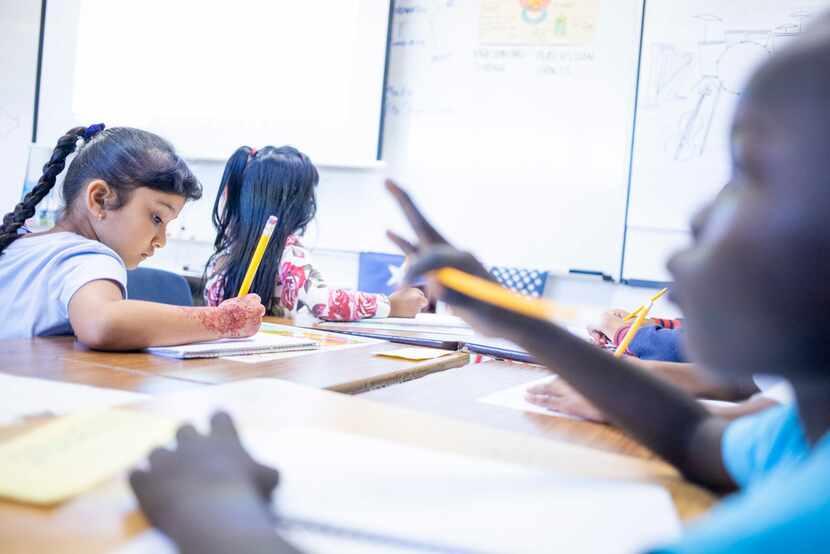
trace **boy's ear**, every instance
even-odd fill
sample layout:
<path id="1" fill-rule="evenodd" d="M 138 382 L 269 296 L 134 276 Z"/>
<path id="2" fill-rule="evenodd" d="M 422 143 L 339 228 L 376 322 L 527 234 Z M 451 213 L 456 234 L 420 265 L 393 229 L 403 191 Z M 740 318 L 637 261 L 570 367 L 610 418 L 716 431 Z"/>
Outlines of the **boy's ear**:
<path id="1" fill-rule="evenodd" d="M 85 199 L 87 208 L 94 218 L 101 220 L 106 216 L 106 212 L 111 206 L 115 204 L 116 196 L 115 191 L 104 181 L 100 179 L 94 179 L 87 185 Z"/>

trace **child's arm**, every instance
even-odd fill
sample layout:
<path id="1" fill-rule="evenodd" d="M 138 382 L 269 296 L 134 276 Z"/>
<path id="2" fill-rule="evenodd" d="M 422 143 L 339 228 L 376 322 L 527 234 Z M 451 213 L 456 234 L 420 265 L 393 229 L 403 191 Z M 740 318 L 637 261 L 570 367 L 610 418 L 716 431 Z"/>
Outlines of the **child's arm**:
<path id="1" fill-rule="evenodd" d="M 353 321 L 368 318 L 381 317 L 413 317 L 427 305 L 428 301 L 421 291 L 416 289 L 408 289 L 397 292 L 388 297 L 381 294 L 374 294 L 345 289 L 329 288 L 319 271 L 312 265 L 310 252 L 299 243 L 296 238 L 290 237 L 286 245 L 280 262 L 279 273 L 281 289 L 280 296 L 280 306 L 293 313 L 303 305 L 307 305 L 316 318 L 331 321 Z"/>
<path id="2" fill-rule="evenodd" d="M 149 302 L 124 300 L 119 286 L 111 280 L 94 280 L 81 287 L 71 298 L 68 309 L 70 322 L 78 339 L 89 347 L 102 350 L 134 350 L 148 347 L 181 344 L 225 338 L 250 336 L 257 332 L 265 311 L 258 296 L 253 294 L 228 300 L 216 307 L 207 308 L 174 306 Z"/>
<path id="3" fill-rule="evenodd" d="M 176 436 L 176 450 L 155 449 L 149 456 L 148 471 L 136 470 L 130 476 L 130 484 L 146 517 L 152 525 L 170 537 L 184 554 L 260 554 L 299 554 L 299 550 L 280 538 L 274 530 L 274 517 L 270 506 L 272 494 L 280 479 L 277 471 L 254 461 L 242 446 L 232 422 L 228 415 L 220 412 L 211 419 L 211 433 L 203 437 L 190 425 L 180 428 Z"/>
<path id="4" fill-rule="evenodd" d="M 545 365 L 553 368 L 577 390 L 584 395 L 614 423 L 625 430 L 673 464 L 691 479 L 715 487 L 735 487 L 734 483 L 724 466 L 721 450 L 721 440 L 727 421 L 712 416 L 690 395 L 641 369 L 612 356 L 550 322 L 523 316 L 445 289 L 442 294 L 448 302 L 457 306 L 457 313 L 483 332 L 505 337 L 519 344 Z M 389 236 L 413 259 L 407 279 L 411 279 L 435 269 L 450 266 L 478 276 L 485 272 L 483 266 L 472 256 L 451 247 L 418 210 L 407 194 L 393 183 L 387 182 L 387 188 L 398 201 L 420 240 L 416 246 L 393 234 Z"/>
<path id="5" fill-rule="evenodd" d="M 635 359 L 629 361 L 670 382 L 695 396 L 713 399 L 734 401 L 739 400 L 744 400 L 759 392 L 757 387 L 751 379 L 739 380 L 728 380 L 723 377 L 696 364 Z"/>
<path id="6" fill-rule="evenodd" d="M 447 299 L 474 311 L 473 319 L 483 317 L 490 325 L 500 327 L 504 336 L 524 347 L 546 366 L 553 368 L 613 422 L 669 461 L 691 479 L 715 487 L 735 487 L 723 464 L 721 449 L 721 437 L 728 421 L 712 416 L 692 397 L 678 388 L 633 365 L 617 359 L 549 322 L 519 316 L 468 299 L 460 300 L 456 294 L 449 294 Z"/>

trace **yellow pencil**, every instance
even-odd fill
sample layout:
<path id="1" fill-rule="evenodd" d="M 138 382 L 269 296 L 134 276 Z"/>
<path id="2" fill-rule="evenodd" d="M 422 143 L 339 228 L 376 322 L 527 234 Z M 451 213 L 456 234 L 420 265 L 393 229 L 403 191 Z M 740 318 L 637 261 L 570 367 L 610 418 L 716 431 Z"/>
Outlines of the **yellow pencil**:
<path id="1" fill-rule="evenodd" d="M 256 247 L 240 288 L 238 297 L 248 294 L 252 283 L 268 244 L 277 224 L 277 216 L 271 215 L 265 225 L 262 234 Z"/>
<path id="2" fill-rule="evenodd" d="M 624 338 L 617 348 L 614 354 L 615 357 L 619 358 L 623 356 L 645 320 L 654 303 L 650 301 L 648 305 L 640 309 L 636 319 Z"/>
<path id="3" fill-rule="evenodd" d="M 549 301 L 526 297 L 511 292 L 497 284 L 483 278 L 466 273 L 454 268 L 445 267 L 435 271 L 434 276 L 441 285 L 445 287 L 475 299 L 534 318 L 548 320 L 558 311 Z"/>
<path id="4" fill-rule="evenodd" d="M 650 303 L 652 304 L 658 300 L 668 292 L 668 288 L 663 288 L 655 294 L 649 299 Z M 636 317 L 645 307 L 645 305 L 642 305 L 626 316 L 625 315 L 624 321 L 628 321 Z"/>

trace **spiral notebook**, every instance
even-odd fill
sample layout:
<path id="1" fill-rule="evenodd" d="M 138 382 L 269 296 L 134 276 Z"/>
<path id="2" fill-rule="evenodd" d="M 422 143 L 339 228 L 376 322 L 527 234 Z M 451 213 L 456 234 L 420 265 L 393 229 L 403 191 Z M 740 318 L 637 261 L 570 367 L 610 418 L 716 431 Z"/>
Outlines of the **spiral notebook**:
<path id="1" fill-rule="evenodd" d="M 182 345 L 163 347 L 152 347 L 145 350 L 149 353 L 162 356 L 182 359 L 201 358 L 211 358 L 223 356 L 233 356 L 281 352 L 313 350 L 319 347 L 318 342 L 306 338 L 285 336 L 261 332 L 250 337 L 237 339 L 226 339 Z"/>
<path id="2" fill-rule="evenodd" d="M 308 428 L 273 432 L 242 429 L 243 442 L 257 460 L 280 469 L 281 477 L 273 507 L 280 519 L 276 531 L 306 554 L 399 553 L 472 554 L 557 552 L 620 554 L 643 551 L 679 536 L 680 526 L 670 495 L 662 488 L 651 485 L 569 477 L 546 471 L 420 448 L 378 439 Z M 176 550 L 162 535 L 150 530 L 119 550 L 117 554 L 172 553 Z"/>

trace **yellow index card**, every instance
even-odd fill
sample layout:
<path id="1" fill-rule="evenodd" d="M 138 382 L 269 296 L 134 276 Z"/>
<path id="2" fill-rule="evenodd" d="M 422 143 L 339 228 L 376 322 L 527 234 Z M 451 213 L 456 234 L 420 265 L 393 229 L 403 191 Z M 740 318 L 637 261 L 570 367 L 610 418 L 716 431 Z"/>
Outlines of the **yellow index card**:
<path id="1" fill-rule="evenodd" d="M 60 418 L 0 445 L 0 497 L 38 505 L 50 505 L 67 500 L 120 473 L 148 454 L 152 448 L 169 442 L 173 437 L 177 426 L 176 422 L 146 413 L 123 410 L 110 410 L 82 413 Z"/>
<path id="2" fill-rule="evenodd" d="M 434 359 L 453 353 L 453 351 L 424 347 L 408 347 L 394 350 L 374 353 L 377 356 L 395 358 L 416 361 L 422 361 Z"/>

